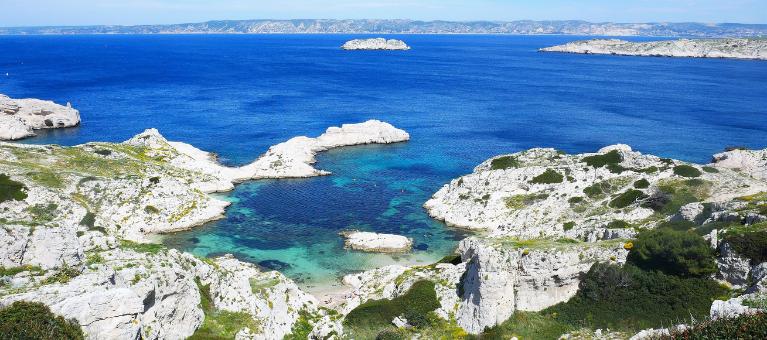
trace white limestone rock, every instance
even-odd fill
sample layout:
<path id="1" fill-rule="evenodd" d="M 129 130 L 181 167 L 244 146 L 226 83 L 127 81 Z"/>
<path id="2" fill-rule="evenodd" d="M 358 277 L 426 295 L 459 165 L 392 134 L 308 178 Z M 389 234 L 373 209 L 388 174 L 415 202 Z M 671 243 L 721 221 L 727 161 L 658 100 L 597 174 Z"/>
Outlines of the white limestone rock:
<path id="1" fill-rule="evenodd" d="M 745 300 L 752 298 L 763 299 L 767 299 L 767 298 L 758 294 L 747 294 L 726 300 L 715 300 L 712 304 L 710 311 L 710 316 L 712 319 L 725 318 L 731 318 L 739 316 L 739 315 L 755 313 L 760 311 L 760 309 L 747 306 L 743 304 Z"/>
<path id="2" fill-rule="evenodd" d="M 412 247 L 413 241 L 405 236 L 370 232 L 354 231 L 347 231 L 340 234 L 345 238 L 345 246 L 352 249 L 369 252 L 395 253 L 406 252 L 410 251 Z"/>
<path id="3" fill-rule="evenodd" d="M 731 169 L 740 171 L 762 180 L 767 180 L 767 149 L 761 150 L 743 150 L 737 149 L 731 151 L 715 154 L 711 165 L 717 168 Z"/>
<path id="4" fill-rule="evenodd" d="M 676 175 L 673 168 L 680 165 L 694 166 L 701 172 L 702 185 L 695 188 L 702 202 L 722 201 L 767 190 L 767 183 L 746 173 L 723 168 L 716 172 L 706 172 L 698 165 L 641 154 L 624 145 L 606 147 L 594 154 L 566 155 L 551 149 L 532 149 L 514 154 L 494 157 L 477 166 L 472 173 L 453 180 L 441 188 L 423 205 L 431 216 L 455 227 L 488 231 L 491 237 L 511 236 L 526 239 L 553 237 L 567 237 L 591 241 L 616 237 L 631 237 L 631 229 L 611 228 L 611 222 L 618 221 L 650 227 L 659 221 L 654 211 L 649 208 L 655 197 L 663 196 L 662 187 L 685 185 L 687 178 Z M 643 197 L 622 208 L 611 207 L 611 202 L 619 195 L 630 190 L 641 190 Z M 619 155 L 620 162 L 607 166 L 595 167 L 585 164 L 587 157 L 611 155 Z M 548 172 L 561 176 L 561 182 L 549 183 L 536 183 L 533 179 Z M 641 180 L 648 181 L 648 188 L 636 188 L 634 184 Z M 599 189 L 595 195 L 585 192 L 594 188 Z"/>
<path id="5" fill-rule="evenodd" d="M 80 122 L 80 115 L 78 110 L 74 109 L 68 104 L 66 106 L 58 105 L 51 101 L 45 101 L 37 99 L 12 99 L 7 96 L 0 94 L 0 140 L 13 140 L 25 138 L 34 135 L 31 129 L 47 129 L 77 126 Z"/>
<path id="6" fill-rule="evenodd" d="M 661 41 L 637 42 L 632 42 L 616 39 L 593 39 L 571 42 L 566 44 L 539 49 L 543 52 L 557 52 L 587 54 L 602 54 L 636 56 L 690 57 L 697 58 L 723 58 L 767 60 L 767 41 L 760 39 L 685 39 Z"/>
<path id="7" fill-rule="evenodd" d="M 0 115 L 0 140 L 16 140 L 25 138 L 30 137 L 35 135 L 31 126 L 27 125 L 22 118 L 14 116 L 8 115 Z"/>
<path id="8" fill-rule="evenodd" d="M 345 50 L 409 50 L 410 48 L 406 43 L 400 40 L 393 39 L 377 38 L 372 38 L 370 39 L 356 39 L 346 42 L 341 48 Z"/>

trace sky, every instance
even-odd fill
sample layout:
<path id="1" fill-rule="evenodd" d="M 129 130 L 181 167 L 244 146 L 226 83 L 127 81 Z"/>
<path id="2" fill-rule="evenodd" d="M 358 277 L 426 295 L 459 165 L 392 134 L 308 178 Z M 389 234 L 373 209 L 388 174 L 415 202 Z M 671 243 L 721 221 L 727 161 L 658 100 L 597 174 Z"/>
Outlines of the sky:
<path id="1" fill-rule="evenodd" d="M 230 19 L 399 19 L 467 21 L 474 20 L 552 20 L 577 19 L 598 22 L 692 22 L 717 23 L 726 22 L 749 23 L 767 23 L 767 0 L 527 0 L 342 0 L 328 1 L 306 0 L 86 0 L 0 0 L 0 27 L 59 25 L 119 25 L 183 23 Z"/>

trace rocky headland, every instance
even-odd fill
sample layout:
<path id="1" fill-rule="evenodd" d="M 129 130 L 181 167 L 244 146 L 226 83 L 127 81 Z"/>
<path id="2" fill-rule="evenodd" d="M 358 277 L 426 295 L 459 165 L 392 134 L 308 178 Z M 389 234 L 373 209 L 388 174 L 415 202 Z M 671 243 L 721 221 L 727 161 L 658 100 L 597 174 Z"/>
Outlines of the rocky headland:
<path id="1" fill-rule="evenodd" d="M 377 38 L 372 38 L 370 39 L 356 39 L 346 42 L 341 48 L 345 50 L 409 50 L 410 48 L 406 43 L 400 40 L 393 39 Z"/>
<path id="2" fill-rule="evenodd" d="M 477 166 L 472 173 L 456 178 L 435 193 L 424 205 L 431 215 L 454 227 L 482 231 L 461 241 L 454 255 L 427 266 L 390 266 L 347 275 L 342 279 L 349 291 L 334 296 L 334 301 L 321 303 L 279 272 L 267 272 L 229 256 L 203 259 L 148 242 L 153 234 L 188 228 L 221 216 L 228 203 L 210 196 L 211 192 L 229 190 L 238 182 L 250 179 L 318 176 L 329 174 L 312 166 L 316 152 L 346 145 L 407 141 L 410 135 L 384 122 L 371 121 L 329 129 L 318 138 L 298 137 L 272 147 L 255 162 L 238 168 L 222 167 L 211 154 L 182 143 L 168 141 L 155 130 L 148 130 L 122 143 L 90 143 L 74 147 L 40 146 L 0 143 L 0 222 L 0 307 L 22 300 L 45 303 L 56 314 L 75 318 L 90 339 L 173 339 L 209 335 L 241 339 L 307 338 L 312 339 L 375 338 L 378 331 L 393 332 L 403 337 L 462 338 L 500 328 L 521 316 L 552 322 L 552 307 L 566 318 L 568 305 L 595 295 L 594 276 L 612 292 L 645 282 L 629 276 L 649 275 L 674 285 L 728 286 L 727 295 L 702 296 L 705 312 L 713 320 L 763 311 L 756 303 L 767 294 L 767 260 L 750 246 L 767 227 L 767 150 L 733 150 L 715 155 L 711 164 L 701 165 L 641 154 L 624 145 L 607 146 L 595 153 L 571 155 L 552 149 L 535 149 L 494 157 Z M 635 253 L 648 231 L 671 230 L 698 238 L 713 262 L 694 278 L 638 272 Z M 397 235 L 355 233 L 347 235 L 351 247 L 393 248 L 411 240 Z M 628 338 L 632 333 L 561 327 L 555 337 L 578 338 L 584 334 Z M 634 338 L 666 334 L 675 330 L 644 330 Z"/>
<path id="3" fill-rule="evenodd" d="M 734 39 L 685 39 L 661 41 L 637 42 L 632 42 L 616 39 L 596 39 L 571 42 L 566 44 L 539 49 L 543 52 L 556 52 L 586 54 L 599 54 L 635 56 L 676 57 L 707 58 L 721 58 L 744 59 L 767 60 L 767 40 L 758 38 L 748 39 Z"/>
<path id="4" fill-rule="evenodd" d="M 43 129 L 50 129 L 77 126 L 80 122 L 80 115 L 78 110 L 72 108 L 68 102 L 66 106 L 59 105 L 53 102 L 36 99 L 13 99 L 7 96 L 0 94 L 0 140 L 16 140 L 30 137 L 35 135 L 34 130 Z"/>

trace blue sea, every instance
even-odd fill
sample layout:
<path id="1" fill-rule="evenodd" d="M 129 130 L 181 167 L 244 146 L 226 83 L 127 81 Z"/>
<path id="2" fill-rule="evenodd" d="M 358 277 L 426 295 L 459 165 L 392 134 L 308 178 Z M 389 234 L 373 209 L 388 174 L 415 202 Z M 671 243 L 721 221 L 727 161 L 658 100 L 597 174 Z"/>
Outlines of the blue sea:
<path id="1" fill-rule="evenodd" d="M 332 176 L 308 179 L 245 182 L 223 197 L 233 202 L 225 219 L 189 231 L 166 236 L 165 244 L 206 257 L 233 252 L 238 258 L 283 272 L 311 291 L 337 285 L 340 275 L 393 263 L 429 263 L 450 253 L 464 234 L 429 218 L 421 205 L 449 179 L 471 172 L 473 167 L 491 156 L 536 147 L 553 147 L 570 153 L 589 152 L 609 144 L 626 143 L 638 151 L 702 163 L 727 146 L 767 147 L 767 62 L 729 60 L 652 58 L 538 53 L 536 49 L 579 39 L 571 36 L 394 35 L 412 45 L 412 51 L 344 52 L 338 46 L 359 35 L 107 35 L 99 36 L 0 36 L 0 92 L 13 97 L 35 97 L 71 103 L 82 112 L 81 127 L 43 133 L 24 142 L 74 145 L 91 141 L 120 142 L 147 128 L 156 127 L 170 140 L 183 141 L 218 154 L 228 166 L 251 162 L 272 145 L 298 135 L 318 136 L 329 126 L 380 118 L 408 131 L 413 139 L 406 143 L 336 149 L 319 155 L 317 167 L 334 172 Z M 345 250 L 338 232 L 350 228 L 406 235 L 415 239 L 416 251 L 407 255 L 375 255 Z"/>

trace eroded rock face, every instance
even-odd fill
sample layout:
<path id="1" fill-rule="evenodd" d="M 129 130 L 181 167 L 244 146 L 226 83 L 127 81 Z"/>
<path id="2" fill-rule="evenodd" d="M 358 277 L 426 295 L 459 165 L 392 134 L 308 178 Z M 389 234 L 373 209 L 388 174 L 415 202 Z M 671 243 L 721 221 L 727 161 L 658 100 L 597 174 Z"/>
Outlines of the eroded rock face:
<path id="1" fill-rule="evenodd" d="M 545 52 L 558 52 L 588 54 L 604 54 L 638 56 L 688 57 L 701 58 L 723 58 L 767 60 L 767 42 L 761 39 L 683 39 L 666 41 L 632 42 L 616 39 L 593 39 L 573 42 L 562 45 L 545 48 L 539 50 Z"/>
<path id="2" fill-rule="evenodd" d="M 341 48 L 345 50 L 408 50 L 411 48 L 401 40 L 391 39 L 388 40 L 383 38 L 373 38 L 371 39 L 357 39 L 346 42 Z"/>
<path id="3" fill-rule="evenodd" d="M 385 234 L 369 232 L 353 231 L 340 233 L 345 239 L 345 243 L 346 247 L 356 250 L 371 252 L 380 252 L 393 253 L 410 251 L 413 243 L 411 239 L 400 235 Z"/>
<path id="4" fill-rule="evenodd" d="M 513 240 L 484 240 L 476 238 L 469 238 L 461 242 L 459 248 L 467 268 L 461 280 L 462 289 L 461 304 L 456 314 L 457 323 L 468 332 L 476 334 L 489 327 L 499 324 L 508 319 L 516 311 L 538 311 L 568 300 L 576 294 L 580 280 L 580 276 L 589 270 L 595 262 L 625 263 L 627 252 L 622 241 L 605 241 L 597 243 L 573 243 L 542 240 L 539 244 L 518 244 Z"/>
<path id="5" fill-rule="evenodd" d="M 56 104 L 51 101 L 45 101 L 37 99 L 12 99 L 4 95 L 0 94 L 0 140 L 15 140 L 25 138 L 30 136 L 34 136 L 33 129 L 45 129 L 60 128 L 76 126 L 80 123 L 80 115 L 78 110 L 73 109 L 70 105 L 64 106 Z"/>

